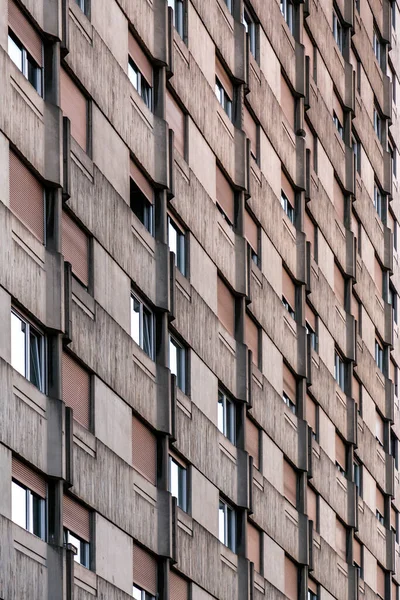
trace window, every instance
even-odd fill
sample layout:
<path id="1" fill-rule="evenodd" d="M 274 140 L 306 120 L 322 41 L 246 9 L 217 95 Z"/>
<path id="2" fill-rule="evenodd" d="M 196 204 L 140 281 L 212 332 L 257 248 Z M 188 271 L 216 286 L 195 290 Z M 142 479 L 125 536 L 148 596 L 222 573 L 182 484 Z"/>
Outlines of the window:
<path id="1" fill-rule="evenodd" d="M 318 600 L 318 598 L 317 594 L 312 591 L 313 590 L 308 589 L 308 591 L 307 600 Z"/>
<path id="2" fill-rule="evenodd" d="M 78 5 L 82 12 L 87 16 L 88 16 L 89 12 L 89 0 L 75 0 L 77 5 Z"/>
<path id="3" fill-rule="evenodd" d="M 87 568 L 90 568 L 91 553 L 90 550 L 90 514 L 88 509 L 69 496 L 64 495 L 63 499 L 64 543 L 71 544 L 75 547 L 77 552 L 74 557 L 74 561 Z"/>
<path id="4" fill-rule="evenodd" d="M 250 145 L 251 157 L 258 163 L 258 126 L 255 120 L 245 104 L 243 107 L 243 129 L 247 137 L 250 141 Z"/>
<path id="5" fill-rule="evenodd" d="M 292 413 L 296 414 L 297 388 L 297 384 L 296 379 L 294 375 L 285 363 L 283 366 L 283 389 L 282 398 L 284 402 L 288 407 Z"/>
<path id="6" fill-rule="evenodd" d="M 309 577 L 308 580 L 308 585 L 307 600 L 318 600 L 318 586 L 316 582 Z"/>
<path id="7" fill-rule="evenodd" d="M 343 139 L 343 126 L 338 117 L 335 111 L 333 111 L 333 121 L 338 132 L 341 138 Z"/>
<path id="8" fill-rule="evenodd" d="M 381 490 L 377 487 L 376 488 L 376 517 L 379 522 L 381 525 L 385 525 L 385 500 L 384 495 Z"/>
<path id="9" fill-rule="evenodd" d="M 374 106 L 373 118 L 373 122 L 374 130 L 380 142 L 382 141 L 382 121 L 379 113 L 377 109 Z"/>
<path id="10" fill-rule="evenodd" d="M 171 492 L 172 496 L 176 498 L 178 507 L 187 512 L 188 508 L 187 487 L 187 470 L 181 461 L 171 456 L 169 458 L 170 473 L 169 490 Z"/>
<path id="11" fill-rule="evenodd" d="M 307 321 L 306 323 L 306 332 L 307 336 L 309 336 L 311 340 L 311 346 L 314 351 L 317 351 L 317 336 L 315 332 L 311 327 Z"/>
<path id="12" fill-rule="evenodd" d="M 316 352 L 318 352 L 318 346 L 317 323 L 317 316 L 311 308 L 307 302 L 305 308 L 306 316 L 306 332 L 308 337 L 309 335 L 311 342 L 311 348 Z"/>
<path id="13" fill-rule="evenodd" d="M 284 572 L 284 579 L 285 583 L 284 592 L 286 597 L 290 600 L 298 600 L 298 583 L 299 576 L 297 564 L 290 559 L 287 555 L 285 555 Z"/>
<path id="14" fill-rule="evenodd" d="M 256 322 L 255 322 L 246 311 L 245 322 L 245 343 L 250 351 L 252 352 L 252 360 L 253 364 L 259 367 L 260 363 L 260 357 L 261 353 L 260 348 L 260 329 Z"/>
<path id="15" fill-rule="evenodd" d="M 353 563 L 357 568 L 359 572 L 359 576 L 363 579 L 363 572 L 362 551 L 362 546 L 360 542 L 354 537 L 353 540 Z"/>
<path id="16" fill-rule="evenodd" d="M 177 386 L 186 394 L 186 350 L 174 337 L 170 335 L 169 342 L 169 367 L 172 374 L 176 375 Z"/>
<path id="17" fill-rule="evenodd" d="M 361 144 L 359 140 L 354 136 L 353 137 L 353 149 L 355 160 L 355 164 L 357 173 L 361 174 Z"/>
<path id="18" fill-rule="evenodd" d="M 60 71 L 60 104 L 63 114 L 69 118 L 71 123 L 71 136 L 85 152 L 89 152 L 90 143 L 89 128 L 89 104 L 86 96 L 74 80 L 68 74 L 63 68 Z"/>
<path id="19" fill-rule="evenodd" d="M 151 310 L 133 294 L 131 296 L 131 336 L 135 342 L 139 345 L 150 358 L 154 360 L 154 316 Z"/>
<path id="20" fill-rule="evenodd" d="M 382 46 L 380 40 L 380 38 L 378 33 L 375 28 L 373 34 L 373 48 L 376 59 L 380 66 L 381 66 L 382 54 Z"/>
<path id="21" fill-rule="evenodd" d="M 71 263 L 72 270 L 72 274 L 79 282 L 82 286 L 88 289 L 89 285 L 89 239 L 85 231 L 63 210 L 62 217 L 62 252 L 65 260 Z"/>
<path id="22" fill-rule="evenodd" d="M 345 562 L 347 553 L 347 529 L 344 523 L 342 523 L 336 516 L 336 552 Z"/>
<path id="23" fill-rule="evenodd" d="M 399 468 L 398 447 L 398 440 L 392 430 L 391 431 L 391 455 L 392 455 L 394 459 L 395 467 L 397 469 Z"/>
<path id="24" fill-rule="evenodd" d="M 228 286 L 223 281 L 219 275 L 217 278 L 217 312 L 219 320 L 233 338 L 235 336 L 235 297 Z"/>
<path id="25" fill-rule="evenodd" d="M 396 147 L 393 147 L 389 145 L 389 151 L 391 155 L 392 163 L 392 172 L 394 177 L 397 178 L 397 151 Z"/>
<path id="26" fill-rule="evenodd" d="M 252 17 L 248 7 L 244 4 L 243 15 L 243 24 L 245 28 L 247 35 L 248 35 L 250 51 L 255 59 L 257 52 L 257 41 L 256 36 L 257 32 L 256 25 Z"/>
<path id="27" fill-rule="evenodd" d="M 362 497 L 362 471 L 361 464 L 355 459 L 353 463 L 354 478 L 354 482 L 356 486 L 359 496 Z"/>
<path id="28" fill-rule="evenodd" d="M 222 84 L 216 76 L 215 91 L 216 95 L 219 102 L 224 109 L 226 113 L 230 120 L 232 120 L 232 101 L 229 97 Z"/>
<path id="29" fill-rule="evenodd" d="M 395 533 L 395 537 L 396 543 L 399 543 L 399 514 L 398 512 L 393 505 L 391 505 L 390 510 L 391 517 L 390 518 L 391 530 Z"/>
<path id="30" fill-rule="evenodd" d="M 46 349 L 45 338 L 31 323 L 24 319 L 13 310 L 11 313 L 11 364 L 19 373 L 25 377 L 42 392 L 45 393 L 45 355 Z"/>
<path id="31" fill-rule="evenodd" d="M 281 12 L 287 24 L 292 35 L 294 34 L 294 8 L 293 1 L 291 0 L 281 0 L 280 5 Z"/>
<path id="32" fill-rule="evenodd" d="M 134 600 L 155 600 L 156 596 L 158 597 L 157 590 L 157 559 L 141 547 L 134 543 L 133 546 L 133 585 L 132 592 Z"/>
<path id="33" fill-rule="evenodd" d="M 281 190 L 281 205 L 284 211 L 288 217 L 290 221 L 294 224 L 294 219 L 295 217 L 294 212 L 294 208 L 290 203 L 288 198 L 283 190 Z"/>
<path id="34" fill-rule="evenodd" d="M 129 32 L 128 43 L 128 50 L 129 54 L 128 61 L 128 76 L 133 86 L 141 97 L 148 108 L 152 110 L 153 101 L 152 94 L 153 70 L 151 63 L 131 32 Z"/>
<path id="35" fill-rule="evenodd" d="M 223 391 L 219 390 L 218 393 L 218 428 L 234 445 L 236 441 L 236 407 L 234 401 L 230 398 Z"/>
<path id="36" fill-rule="evenodd" d="M 259 574 L 261 570 L 261 539 L 262 539 L 260 530 L 256 527 L 249 521 L 247 523 L 247 556 L 249 560 L 254 563 L 254 568 Z"/>
<path id="37" fill-rule="evenodd" d="M 184 276 L 186 275 L 185 244 L 185 234 L 171 218 L 172 217 L 168 216 L 168 244 L 170 251 L 174 252 L 175 256 L 175 264 L 178 269 Z"/>
<path id="38" fill-rule="evenodd" d="M 24 463 L 13 457 L 12 460 L 12 479 L 11 493 L 12 507 L 12 518 L 13 522 L 40 538 L 46 540 L 46 482 L 38 473 L 32 470 Z"/>
<path id="39" fill-rule="evenodd" d="M 9 204 L 12 211 L 41 243 L 45 245 L 45 196 L 43 186 L 33 174 L 17 156 L 14 152 L 10 151 L 9 156 Z"/>
<path id="40" fill-rule="evenodd" d="M 32 85 L 35 88 L 39 95 L 42 95 L 42 69 L 24 47 L 17 37 L 10 31 L 8 37 L 8 53 L 11 59 L 26 78 Z"/>
<path id="41" fill-rule="evenodd" d="M 154 486 L 156 486 L 157 480 L 157 439 L 153 431 L 134 415 L 132 415 L 132 464 L 135 470 L 139 472 L 144 477 Z"/>
<path id="42" fill-rule="evenodd" d="M 342 391 L 345 391 L 345 364 L 343 359 L 340 354 L 336 351 L 335 352 L 334 375 L 335 379 Z"/>
<path id="43" fill-rule="evenodd" d="M 390 286 L 389 289 L 388 303 L 392 305 L 393 315 L 393 319 L 394 323 L 398 324 L 398 297 L 396 292 L 392 286 Z"/>
<path id="44" fill-rule="evenodd" d="M 168 88 L 167 87 L 165 101 L 165 118 L 169 126 L 174 131 L 174 148 L 184 159 L 186 156 L 186 116 L 182 108 Z"/>
<path id="45" fill-rule="evenodd" d="M 130 80 L 134 87 L 142 98 L 147 107 L 152 111 L 152 89 L 150 85 L 146 80 L 142 74 L 139 69 L 131 58 L 129 58 L 128 65 L 128 75 Z"/>
<path id="46" fill-rule="evenodd" d="M 173 9 L 174 17 L 174 26 L 176 30 L 182 39 L 184 36 L 184 5 L 183 0 L 168 0 L 168 6 Z"/>
<path id="47" fill-rule="evenodd" d="M 260 466 L 260 431 L 257 425 L 246 415 L 245 428 L 245 449 L 249 455 L 253 457 L 253 466 L 259 470 Z"/>
<path id="48" fill-rule="evenodd" d="M 314 400 L 307 394 L 306 399 L 306 419 L 308 423 L 312 430 L 312 435 L 313 439 L 317 440 L 317 434 L 318 412 L 318 406 Z"/>
<path id="49" fill-rule="evenodd" d="M 233 0 L 224 0 L 227 7 L 230 13 L 232 14 L 233 8 Z"/>
<path id="50" fill-rule="evenodd" d="M 344 30 L 338 15 L 336 11 L 334 9 L 333 14 L 333 35 L 336 43 L 339 48 L 340 52 L 343 53 L 344 45 Z"/>
<path id="51" fill-rule="evenodd" d="M 224 219 L 232 229 L 235 219 L 235 199 L 234 192 L 229 182 L 218 166 L 216 169 L 216 201 L 217 207 Z"/>
<path id="52" fill-rule="evenodd" d="M 377 365 L 381 372 L 383 372 L 383 349 L 379 341 L 375 340 L 375 361 Z"/>
<path id="53" fill-rule="evenodd" d="M 297 472 L 288 461 L 284 458 L 284 478 L 284 496 L 293 506 L 297 507 Z"/>
<path id="54" fill-rule="evenodd" d="M 284 307 L 291 317 L 295 320 L 296 294 L 296 286 L 288 272 L 283 267 L 282 272 L 282 303 Z"/>
<path id="55" fill-rule="evenodd" d="M 335 463 L 338 471 L 345 476 L 347 468 L 347 455 L 346 444 L 342 439 L 336 431 L 335 438 L 335 453 L 336 459 Z"/>
<path id="56" fill-rule="evenodd" d="M 220 498 L 219 503 L 219 540 L 232 551 L 236 553 L 236 530 L 237 526 L 236 513 L 234 508 L 230 506 L 227 502 Z"/>
<path id="57" fill-rule="evenodd" d="M 73 419 L 88 430 L 90 428 L 91 416 L 91 380 L 90 373 L 85 369 L 67 352 L 63 352 L 62 357 L 62 387 L 63 399 L 66 405 L 73 409 Z"/>
<path id="58" fill-rule="evenodd" d="M 154 233 L 154 217 L 153 194 L 153 190 L 148 180 L 144 176 L 142 172 L 138 169 L 135 163 L 131 159 L 130 164 L 130 206 L 132 211 L 152 236 Z"/>
<path id="59" fill-rule="evenodd" d="M 392 0 L 391 3 L 391 21 L 392 27 L 395 31 L 396 29 L 396 0 Z M 396 596 L 395 599 L 396 600 L 397 600 Z"/>
<path id="60" fill-rule="evenodd" d="M 245 221 L 244 234 L 247 241 L 248 253 L 250 254 L 250 258 L 256 265 L 260 267 L 260 252 L 259 248 L 260 244 L 259 239 L 259 228 L 257 224 L 247 210 L 245 212 Z"/>
<path id="61" fill-rule="evenodd" d="M 295 319 L 295 313 L 294 311 L 288 302 L 285 297 L 282 297 L 282 303 L 284 307 L 292 318 Z"/>
<path id="62" fill-rule="evenodd" d="M 385 446 L 384 445 L 384 423 L 383 419 L 378 411 L 376 409 L 375 415 L 376 413 L 376 439 L 381 447 Z"/>

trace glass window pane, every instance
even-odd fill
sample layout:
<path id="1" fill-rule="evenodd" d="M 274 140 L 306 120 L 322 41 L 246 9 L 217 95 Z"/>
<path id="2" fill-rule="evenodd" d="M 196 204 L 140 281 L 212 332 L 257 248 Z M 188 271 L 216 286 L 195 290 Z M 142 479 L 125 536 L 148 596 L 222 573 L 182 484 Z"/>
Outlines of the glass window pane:
<path id="1" fill-rule="evenodd" d="M 185 468 L 178 464 L 178 482 L 179 486 L 178 495 L 178 505 L 182 510 L 187 511 L 187 484 L 186 475 L 187 473 Z"/>
<path id="2" fill-rule="evenodd" d="M 26 376 L 26 368 L 25 347 L 26 325 L 18 316 L 11 312 L 11 364 L 18 372 L 25 376 Z"/>
<path id="3" fill-rule="evenodd" d="M 170 459 L 170 491 L 172 495 L 178 499 L 179 489 L 179 468 L 177 463 L 171 458 Z"/>
<path id="4" fill-rule="evenodd" d="M 235 406 L 232 402 L 228 400 L 226 405 L 227 409 L 226 430 L 226 437 L 233 443 L 235 443 Z"/>
<path id="5" fill-rule="evenodd" d="M 27 494 L 26 489 L 22 487 L 13 481 L 12 484 L 12 518 L 13 522 L 26 529 L 27 525 L 27 521 L 26 517 L 27 511 L 26 498 Z"/>
<path id="6" fill-rule="evenodd" d="M 220 501 L 219 506 L 219 540 L 223 543 L 225 544 L 225 507 L 224 503 Z"/>
<path id="7" fill-rule="evenodd" d="M 172 220 L 169 220 L 168 227 L 168 244 L 171 251 L 175 253 L 175 264 L 177 264 L 176 260 L 177 260 L 178 245 L 177 242 L 177 232 L 174 226 L 171 221 Z"/>
<path id="8" fill-rule="evenodd" d="M 11 59 L 22 72 L 23 70 L 23 58 L 22 47 L 18 46 L 15 41 L 10 37 L 12 36 L 8 36 L 8 53 Z"/>
<path id="9" fill-rule="evenodd" d="M 154 357 L 153 356 L 153 316 L 151 312 L 143 306 L 143 349 L 150 358 Z"/>
<path id="10" fill-rule="evenodd" d="M 140 345 L 140 304 L 138 300 L 132 296 L 131 299 L 131 336 L 136 343 Z"/>
<path id="11" fill-rule="evenodd" d="M 218 394 L 218 426 L 219 430 L 223 433 L 225 432 L 224 421 L 224 397 L 223 395 L 220 391 Z"/>
<path id="12" fill-rule="evenodd" d="M 30 493 L 30 531 L 37 536 L 43 539 L 45 538 L 44 505 L 44 500 L 35 494 Z"/>
<path id="13" fill-rule="evenodd" d="M 70 532 L 68 530 L 68 543 L 72 544 L 77 549 L 77 553 L 74 557 L 75 562 L 82 564 L 81 547 L 81 540 Z"/>
<path id="14" fill-rule="evenodd" d="M 133 586 L 133 590 L 132 595 L 133 593 L 133 598 L 136 600 L 142 600 L 142 591 L 138 588 L 135 586 Z"/>
<path id="15" fill-rule="evenodd" d="M 171 338 L 170 337 L 169 352 L 169 366 L 171 373 L 177 376 L 178 374 L 178 367 L 177 363 L 178 359 L 178 354 L 177 350 L 178 350 L 175 344 Z"/>
<path id="16" fill-rule="evenodd" d="M 131 61 L 129 61 L 128 66 L 128 76 L 132 84 L 137 91 L 139 88 L 139 73 L 138 71 Z"/>
<path id="17" fill-rule="evenodd" d="M 30 328 L 30 342 L 29 349 L 30 371 L 30 381 L 40 390 L 42 390 L 42 370 L 41 372 L 42 365 L 41 336 L 40 336 Z"/>

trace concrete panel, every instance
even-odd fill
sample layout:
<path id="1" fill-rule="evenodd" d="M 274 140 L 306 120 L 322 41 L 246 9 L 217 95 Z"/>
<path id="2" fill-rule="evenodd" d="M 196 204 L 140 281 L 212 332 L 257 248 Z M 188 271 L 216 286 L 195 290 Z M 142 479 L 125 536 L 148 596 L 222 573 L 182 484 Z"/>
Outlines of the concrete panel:
<path id="1" fill-rule="evenodd" d="M 376 337 L 375 332 L 376 328 L 375 325 L 364 308 L 362 306 L 362 338 L 366 348 L 371 354 L 373 357 L 375 354 L 375 341 Z"/>
<path id="2" fill-rule="evenodd" d="M 283 372 L 283 367 L 282 356 L 278 349 L 264 332 L 262 332 L 262 371 L 264 376 L 274 388 L 281 397 L 282 394 Z"/>
<path id="3" fill-rule="evenodd" d="M 265 234 L 263 230 L 261 232 L 262 267 L 262 272 L 266 279 L 274 290 L 280 299 L 282 295 L 282 259 L 270 240 Z"/>
<path id="4" fill-rule="evenodd" d="M 0 443 L 0 514 L 11 520 L 11 463 L 12 455 L 10 450 Z"/>
<path id="5" fill-rule="evenodd" d="M 127 70 L 128 62 L 128 22 L 124 14 L 115 0 L 98 0 L 91 7 L 91 21 L 93 26 L 101 37 L 112 53 L 115 58 L 119 63 L 123 70 Z"/>
<path id="6" fill-rule="evenodd" d="M 0 174 L 0 201 L 7 206 L 9 205 L 9 168 L 2 168 Z M 0 132 L 0 158 L 1 164 L 8 166 L 9 162 L 9 143 L 6 137 Z"/>
<path id="7" fill-rule="evenodd" d="M 279 60 L 272 47 L 262 28 L 260 26 L 260 67 L 272 91 L 277 99 L 280 99 L 280 86 L 281 68 Z"/>
<path id="8" fill-rule="evenodd" d="M 320 182 L 329 198 L 333 201 L 333 185 L 334 177 L 333 168 L 331 163 L 325 151 L 320 142 L 318 142 L 318 173 Z"/>
<path id="9" fill-rule="evenodd" d="M 320 359 L 325 365 L 329 371 L 334 377 L 334 354 L 335 346 L 334 339 L 329 332 L 322 321 L 320 319 L 318 326 L 319 348 L 319 355 Z"/>
<path id="10" fill-rule="evenodd" d="M 363 566 L 364 568 L 364 580 L 367 585 L 371 587 L 372 590 L 376 590 L 377 563 L 376 559 L 366 547 L 364 546 L 363 558 L 364 562 Z"/>
<path id="11" fill-rule="evenodd" d="M 262 431 L 262 442 L 261 446 L 263 451 L 262 470 L 263 476 L 283 495 L 283 453 L 277 445 L 272 441 L 273 440 Z"/>
<path id="12" fill-rule="evenodd" d="M 114 585 L 128 593 L 132 592 L 132 566 L 133 562 L 132 551 L 133 545 L 132 538 L 97 513 L 95 526 L 96 536 L 95 552 L 96 570 L 97 574 L 105 579 Z"/>
<path id="13" fill-rule="evenodd" d="M 191 587 L 191 599 L 194 600 L 214 600 L 214 596 L 213 596 L 208 593 L 203 589 L 193 583 Z"/>
<path id="14" fill-rule="evenodd" d="M 129 150 L 118 134 L 94 103 L 92 105 L 92 129 L 94 133 L 93 138 L 93 161 L 115 189 L 125 200 L 129 205 Z"/>
<path id="15" fill-rule="evenodd" d="M 95 428 L 96 437 L 123 459 L 130 464 L 132 460 L 132 409 L 106 385 L 96 377 L 94 378 Z"/>
<path id="16" fill-rule="evenodd" d="M 188 3 L 188 46 L 189 50 L 204 76 L 209 85 L 214 89 L 215 83 L 215 45 L 201 19 L 191 3 Z"/>
<path id="17" fill-rule="evenodd" d="M 363 386 L 362 393 L 362 411 L 364 424 L 368 427 L 370 431 L 375 438 L 376 430 L 376 407 L 375 403 L 373 399 Z"/>
<path id="18" fill-rule="evenodd" d="M 332 251 L 329 247 L 325 239 L 318 230 L 318 264 L 321 271 L 332 289 L 334 289 L 334 256 Z"/>
<path id="19" fill-rule="evenodd" d="M 265 179 L 276 197 L 280 198 L 281 188 L 281 160 L 274 147 L 264 132 L 262 128 L 260 128 L 260 168 Z M 254 183 L 252 182 L 253 187 L 252 194 L 254 194 Z M 280 85 L 280 78 L 279 80 L 279 87 Z"/>
<path id="20" fill-rule="evenodd" d="M 191 354 L 191 397 L 192 401 L 204 414 L 211 422 L 217 425 L 217 411 L 218 389 L 218 379 L 202 360 L 194 353 Z"/>
<path id="21" fill-rule="evenodd" d="M 215 157 L 211 149 L 208 145 L 201 133 L 190 117 L 188 120 L 188 135 L 190 140 L 189 149 L 189 156 L 188 161 L 190 167 L 201 184 L 211 198 L 215 200 L 216 196 L 216 170 Z"/>
<path id="22" fill-rule="evenodd" d="M 11 361 L 11 343 L 10 345 L 11 337 L 11 297 L 4 288 L 0 287 L 0 356 L 6 361 L 10 363 Z"/>
<path id="23" fill-rule="evenodd" d="M 93 244 L 94 274 L 94 296 L 96 300 L 125 331 L 130 335 L 130 294 L 131 286 L 130 279 L 106 251 L 95 240 Z"/>
<path id="24" fill-rule="evenodd" d="M 319 438 L 321 446 L 326 453 L 331 459 L 334 463 L 336 459 L 335 440 L 335 427 L 333 423 L 329 419 L 324 411 L 320 410 L 319 413 Z"/>
<path id="25" fill-rule="evenodd" d="M 191 472 L 192 478 L 192 489 L 196 491 L 192 498 L 192 518 L 216 537 L 218 537 L 218 518 L 219 492 L 217 488 L 196 469 L 193 467 Z"/>
<path id="26" fill-rule="evenodd" d="M 217 267 L 203 249 L 195 238 L 191 235 L 190 244 L 190 275 L 191 283 L 199 294 L 210 307 L 213 312 L 217 315 Z"/>
<path id="27" fill-rule="evenodd" d="M 263 537 L 264 547 L 264 577 L 284 594 L 285 588 L 285 554 L 283 548 L 277 545 L 275 541 L 270 537 L 264 533 Z"/>
<path id="28" fill-rule="evenodd" d="M 320 497 L 319 508 L 320 520 L 320 534 L 323 539 L 331 546 L 334 550 L 336 546 L 336 514 L 322 497 Z"/>
<path id="29" fill-rule="evenodd" d="M 372 476 L 365 467 L 363 470 L 363 499 L 365 504 L 369 507 L 371 511 L 375 514 L 376 510 L 376 486 L 375 481 Z"/>

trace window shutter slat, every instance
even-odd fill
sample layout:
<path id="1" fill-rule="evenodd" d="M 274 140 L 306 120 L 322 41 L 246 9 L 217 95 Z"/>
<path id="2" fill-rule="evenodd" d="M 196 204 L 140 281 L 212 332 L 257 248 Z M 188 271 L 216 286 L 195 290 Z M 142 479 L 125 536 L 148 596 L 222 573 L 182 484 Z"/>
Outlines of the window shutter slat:
<path id="1" fill-rule="evenodd" d="M 129 32 L 128 47 L 129 54 L 149 85 L 152 86 L 153 84 L 153 69 L 151 63 L 131 32 Z"/>
<path id="2" fill-rule="evenodd" d="M 289 274 L 286 269 L 282 268 L 282 291 L 283 295 L 294 311 L 295 309 L 295 285 Z"/>
<path id="3" fill-rule="evenodd" d="M 74 419 L 80 423 L 84 427 L 88 429 L 90 425 L 90 374 L 83 368 L 68 354 L 64 352 L 62 356 L 62 367 L 63 397 L 65 404 L 73 409 L 73 413 Z"/>
<path id="4" fill-rule="evenodd" d="M 257 225 L 249 213 L 245 210 L 245 237 L 252 248 L 258 255 L 258 227 Z"/>
<path id="5" fill-rule="evenodd" d="M 285 593 L 286 597 L 290 600 L 298 600 L 298 570 L 296 564 L 285 555 Z"/>
<path id="6" fill-rule="evenodd" d="M 297 476 L 296 472 L 292 466 L 284 459 L 284 494 L 287 500 L 293 504 L 296 508 L 297 502 Z"/>
<path id="7" fill-rule="evenodd" d="M 306 320 L 313 330 L 316 331 L 316 316 L 314 312 L 312 310 L 310 306 L 306 303 Z"/>
<path id="8" fill-rule="evenodd" d="M 317 406 L 310 396 L 306 395 L 306 419 L 309 424 L 314 432 L 315 434 L 317 430 Z"/>
<path id="9" fill-rule="evenodd" d="M 235 300 L 233 295 L 229 289 L 222 280 L 218 277 L 217 285 L 218 317 L 223 326 L 227 329 L 231 336 L 234 337 L 235 333 Z"/>
<path id="10" fill-rule="evenodd" d="M 229 77 L 224 68 L 218 59 L 216 57 L 215 69 L 217 78 L 218 78 L 228 96 L 229 96 L 230 100 L 233 100 L 233 85 Z"/>
<path id="11" fill-rule="evenodd" d="M 247 537 L 248 555 L 248 559 L 254 563 L 254 568 L 259 574 L 260 570 L 260 531 L 248 521 L 247 526 Z"/>
<path id="12" fill-rule="evenodd" d="M 248 347 L 253 353 L 252 359 L 254 364 L 258 366 L 258 356 L 259 332 L 258 328 L 255 322 L 246 314 L 245 323 L 245 342 Z"/>
<path id="13" fill-rule="evenodd" d="M 216 198 L 218 203 L 222 208 L 228 217 L 232 224 L 234 221 L 234 192 L 229 183 L 219 168 L 217 166 L 216 173 Z"/>
<path id="14" fill-rule="evenodd" d="M 253 458 L 253 463 L 258 470 L 259 466 L 259 430 L 257 426 L 246 416 L 246 450 Z"/>
<path id="15" fill-rule="evenodd" d="M 292 402 L 296 405 L 296 398 L 297 394 L 296 391 L 297 386 L 296 385 L 296 381 L 295 377 L 285 363 L 283 366 L 283 390 L 289 397 Z"/>
<path id="16" fill-rule="evenodd" d="M 294 190 L 292 186 L 283 171 L 281 173 L 281 187 L 287 197 L 293 208 L 295 207 L 295 195 Z"/>
<path id="17" fill-rule="evenodd" d="M 377 564 L 377 593 L 383 600 L 385 597 L 385 572 L 379 564 Z"/>
<path id="18" fill-rule="evenodd" d="M 153 189 L 150 183 L 140 170 L 135 163 L 131 159 L 130 164 L 130 176 L 146 197 L 151 204 L 153 204 Z"/>
<path id="19" fill-rule="evenodd" d="M 346 529 L 344 525 L 336 518 L 336 551 L 343 560 L 346 560 Z"/>
<path id="20" fill-rule="evenodd" d="M 376 486 L 376 508 L 380 513 L 383 517 L 385 513 L 385 509 L 384 507 L 385 505 L 384 496 L 380 489 Z"/>
<path id="21" fill-rule="evenodd" d="M 9 26 L 10 28 L 28 51 L 39 66 L 42 67 L 42 41 L 39 34 L 12 0 L 9 0 L 8 7 L 8 12 Z"/>
<path id="22" fill-rule="evenodd" d="M 63 68 L 60 72 L 60 96 L 61 108 L 65 116 L 69 118 L 71 122 L 71 135 L 84 151 L 87 152 L 87 139 L 88 105 L 87 99 L 74 82 L 69 76 Z"/>
<path id="23" fill-rule="evenodd" d="M 153 433 L 139 420 L 135 417 L 133 417 L 132 426 L 132 462 L 135 469 L 136 469 L 154 485 L 156 485 L 156 439 Z"/>
<path id="24" fill-rule="evenodd" d="M 157 562 L 153 556 L 134 543 L 133 546 L 133 583 L 137 585 L 154 596 L 156 596 L 157 590 Z"/>
<path id="25" fill-rule="evenodd" d="M 23 222 L 42 243 L 44 242 L 44 191 L 42 185 L 12 151 L 10 151 L 9 158 L 9 176 L 10 208 Z"/>
<path id="26" fill-rule="evenodd" d="M 167 89 L 166 94 L 166 121 L 168 122 L 169 126 L 174 132 L 174 146 L 183 158 L 185 154 L 185 116 L 182 110 L 177 103 L 171 93 Z"/>
<path id="27" fill-rule="evenodd" d="M 66 261 L 70 262 L 72 266 L 72 270 L 74 274 L 85 286 L 88 286 L 89 272 L 89 242 L 88 237 L 84 231 L 71 219 L 67 213 L 63 212 L 62 217 L 62 252 Z"/>
<path id="28" fill-rule="evenodd" d="M 338 434 L 336 432 L 335 437 L 336 461 L 337 461 L 343 470 L 346 470 L 346 448 L 345 444 Z"/>
<path id="29" fill-rule="evenodd" d="M 256 158 L 257 154 L 257 125 L 246 106 L 243 106 L 243 128 L 247 137 L 250 139 L 251 145 L 251 151 Z"/>
<path id="30" fill-rule="evenodd" d="M 353 540 L 353 562 L 355 562 L 360 568 L 361 566 L 361 545 L 359 541 L 355 538 Z"/>
<path id="31" fill-rule="evenodd" d="M 63 526 L 84 540 L 90 543 L 90 514 L 89 510 L 73 499 L 69 496 L 65 495 L 63 497 Z"/>
<path id="32" fill-rule="evenodd" d="M 334 291 L 337 298 L 340 306 L 344 308 L 345 302 L 345 281 L 343 275 L 338 267 L 335 262 L 334 271 Z"/>
<path id="33" fill-rule="evenodd" d="M 35 493 L 42 498 L 46 499 L 46 482 L 44 478 L 36 472 L 20 461 L 14 457 L 12 459 L 12 477 Z"/>
<path id="34" fill-rule="evenodd" d="M 189 596 L 188 591 L 188 582 L 173 571 L 170 571 L 170 600 L 188 600 Z"/>
<path id="35" fill-rule="evenodd" d="M 318 591 L 318 587 L 316 582 L 309 577 L 308 580 L 308 589 L 316 595 L 317 595 Z"/>

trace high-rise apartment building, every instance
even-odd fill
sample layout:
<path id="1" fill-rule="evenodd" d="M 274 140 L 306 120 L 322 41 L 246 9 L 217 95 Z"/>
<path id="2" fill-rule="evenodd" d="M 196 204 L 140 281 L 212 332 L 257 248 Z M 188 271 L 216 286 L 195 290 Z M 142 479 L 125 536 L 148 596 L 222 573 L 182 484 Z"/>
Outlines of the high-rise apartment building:
<path id="1" fill-rule="evenodd" d="M 397 113 L 400 17 L 397 0 L 11 0 L 0 0 L 0 592 L 1 600 L 249 600 L 399 600 L 400 570 L 399 396 L 398 229 L 400 210 L 397 170 L 400 118 Z"/>

